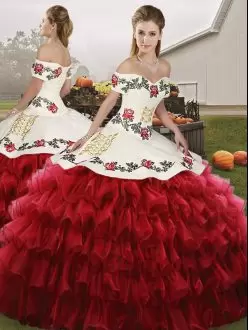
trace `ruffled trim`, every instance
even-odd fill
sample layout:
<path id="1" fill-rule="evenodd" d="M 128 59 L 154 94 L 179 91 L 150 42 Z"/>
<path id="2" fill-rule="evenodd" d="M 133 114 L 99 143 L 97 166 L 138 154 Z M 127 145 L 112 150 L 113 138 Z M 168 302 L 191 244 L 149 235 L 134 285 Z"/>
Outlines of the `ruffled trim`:
<path id="1" fill-rule="evenodd" d="M 14 221 L 7 225 L 1 233 L 0 266 L 0 312 L 28 324 L 45 328 L 53 327 L 74 330 L 168 330 L 203 330 L 238 320 L 246 314 L 246 218 L 243 213 L 244 202 L 234 195 L 228 182 L 212 175 L 208 167 L 200 177 L 186 171 L 167 181 L 148 179 L 140 181 L 115 179 L 98 175 L 86 168 L 78 167 L 66 171 L 57 166 L 51 166 L 38 171 L 29 183 L 29 192 L 14 203 L 11 212 Z"/>
<path id="2" fill-rule="evenodd" d="M 51 155 L 47 154 L 25 155 L 15 158 L 11 159 L 0 153 L 0 228 L 5 224 L 10 221 L 8 210 L 10 203 L 15 199 L 25 193 L 26 182 L 31 175 L 38 169 L 42 168 L 46 161 Z"/>

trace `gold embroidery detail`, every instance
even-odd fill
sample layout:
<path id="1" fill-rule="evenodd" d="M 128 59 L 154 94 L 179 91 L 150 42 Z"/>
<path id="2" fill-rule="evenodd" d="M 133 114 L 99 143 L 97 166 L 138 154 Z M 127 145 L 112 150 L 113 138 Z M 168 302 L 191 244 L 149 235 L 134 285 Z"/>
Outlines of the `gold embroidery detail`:
<path id="1" fill-rule="evenodd" d="M 145 107 L 142 112 L 141 115 L 141 122 L 148 123 L 149 123 L 153 120 L 152 119 L 154 108 L 151 108 Z"/>
<path id="2" fill-rule="evenodd" d="M 29 132 L 34 124 L 35 121 L 38 116 L 26 115 L 23 113 L 18 116 L 18 117 L 14 122 L 7 135 L 14 134 L 18 136 L 21 136 L 23 140 L 25 137 Z"/>
<path id="3" fill-rule="evenodd" d="M 90 140 L 88 144 L 86 144 L 82 151 L 80 153 L 81 156 L 85 152 L 93 156 L 98 156 L 102 154 L 104 152 L 108 150 L 108 149 L 111 145 L 113 141 L 117 136 L 120 133 L 116 133 L 112 135 L 106 135 L 99 133 L 97 136 L 92 138 L 92 140 Z"/>

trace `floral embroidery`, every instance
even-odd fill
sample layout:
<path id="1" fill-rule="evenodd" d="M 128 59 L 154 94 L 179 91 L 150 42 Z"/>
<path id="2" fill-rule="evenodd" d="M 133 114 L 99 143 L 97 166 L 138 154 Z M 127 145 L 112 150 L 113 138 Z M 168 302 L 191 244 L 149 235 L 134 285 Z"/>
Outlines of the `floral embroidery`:
<path id="1" fill-rule="evenodd" d="M 99 165 L 101 165 L 108 171 L 115 171 L 126 172 L 130 173 L 135 171 L 141 168 L 145 168 L 157 172 L 157 173 L 166 172 L 175 164 L 174 162 L 166 161 L 160 162 L 156 167 L 155 163 L 150 160 L 143 159 L 139 164 L 135 163 L 136 162 L 125 163 L 125 165 L 117 164 L 119 163 L 114 161 L 110 162 L 104 163 L 105 162 L 98 157 L 95 157 L 88 161 L 88 162 Z M 70 162 L 76 165 L 82 164 L 86 161 L 80 162 L 76 162 L 76 155 L 74 154 L 69 153 L 62 156 L 62 159 Z"/>
<path id="2" fill-rule="evenodd" d="M 184 156 L 183 158 L 183 162 L 181 164 L 188 169 L 192 170 L 193 166 L 193 162 L 194 162 L 193 158 L 188 156 Z"/>
<path id="3" fill-rule="evenodd" d="M 134 110 L 130 109 L 124 109 L 122 116 L 118 112 L 116 116 L 112 118 L 111 122 L 114 124 L 121 124 L 126 131 L 132 130 L 134 134 L 139 134 L 143 141 L 144 140 L 149 140 L 152 134 L 152 125 L 148 126 L 142 126 L 142 122 L 139 122 L 133 123 L 134 115 L 133 117 Z"/>
<path id="4" fill-rule="evenodd" d="M 78 165 L 80 164 L 75 162 L 76 160 L 76 155 L 68 152 L 69 153 L 64 154 L 61 158 L 61 159 L 66 160 L 76 165 Z"/>
<path id="5" fill-rule="evenodd" d="M 39 147 L 51 147 L 55 149 L 59 149 L 63 146 L 68 147 L 71 145 L 71 141 L 62 139 L 63 138 L 55 138 L 51 140 L 43 140 L 45 139 L 38 140 L 31 142 L 26 142 L 22 144 L 18 147 L 7 137 L 4 137 L 4 138 L 0 140 L 0 146 L 3 145 L 7 152 L 19 151 L 17 152 L 28 150 Z"/>
<path id="6" fill-rule="evenodd" d="M 149 139 L 151 136 L 151 130 L 148 130 L 150 129 L 146 127 L 142 127 L 140 130 L 140 135 L 142 138 L 142 140 L 149 140 Z"/>
<path id="7" fill-rule="evenodd" d="M 170 93 L 170 84 L 167 82 L 163 81 L 163 79 L 160 80 L 158 85 L 153 83 L 150 87 L 149 81 L 145 78 L 141 76 L 137 77 L 138 78 L 127 79 L 120 76 L 119 77 L 115 74 L 113 74 L 112 77 L 112 87 L 115 88 L 119 85 L 121 91 L 125 93 L 126 93 L 130 90 L 138 89 L 139 90 L 143 88 L 144 88 L 149 91 L 151 99 L 153 97 L 157 97 L 157 95 L 161 92 L 165 92 L 165 96 L 166 95 Z"/>
<path id="8" fill-rule="evenodd" d="M 62 72 L 62 68 L 60 67 L 56 69 L 55 68 L 54 73 L 55 77 L 59 77 L 60 76 Z"/>
<path id="9" fill-rule="evenodd" d="M 49 67 L 42 65 L 44 64 L 38 63 L 34 63 L 32 66 L 33 70 L 36 75 L 43 76 L 41 75 L 45 74 L 45 77 L 49 80 L 56 78 L 57 78 L 61 75 L 62 71 L 62 69 L 63 68 L 59 67 L 55 69 L 54 70 Z"/>
<path id="10" fill-rule="evenodd" d="M 143 166 L 149 169 L 152 168 L 152 167 L 154 164 L 155 163 L 150 160 L 148 160 L 144 159 L 143 161 L 142 159 L 142 166 Z"/>
<path id="11" fill-rule="evenodd" d="M 116 164 L 118 163 L 114 162 L 109 162 L 111 163 L 107 163 L 104 165 L 106 170 L 115 171 L 116 169 Z"/>
<path id="12" fill-rule="evenodd" d="M 151 87 L 150 85 L 150 97 L 157 97 L 158 93 L 159 95 L 158 87 L 156 85 L 152 85 Z"/>
<path id="13" fill-rule="evenodd" d="M 115 87 L 117 86 L 118 82 L 118 78 L 114 73 L 112 76 L 112 86 Z"/>
<path id="14" fill-rule="evenodd" d="M 45 145 L 45 140 L 43 139 L 39 140 L 38 140 L 34 142 L 37 148 L 38 147 L 44 147 Z"/>
<path id="15" fill-rule="evenodd" d="M 34 63 L 32 67 L 33 67 L 35 74 L 42 74 L 44 69 L 44 66 L 43 65 L 38 63 Z"/>
<path id="16" fill-rule="evenodd" d="M 134 118 L 134 110 L 125 108 L 123 113 L 122 115 L 123 119 L 130 120 L 132 121 Z"/>
<path id="17" fill-rule="evenodd" d="M 112 171 L 129 172 L 129 173 L 144 167 L 149 170 L 152 170 L 158 173 L 165 172 L 166 172 L 173 166 L 174 166 L 175 162 L 166 161 L 160 162 L 159 161 L 159 165 L 155 165 L 153 161 L 145 159 L 142 160 L 140 164 L 138 164 L 133 162 L 127 163 L 124 167 L 123 165 L 119 165 L 118 162 L 109 162 L 105 163 L 98 157 L 95 158 L 89 161 L 90 162 L 96 164 L 103 165 L 106 170 Z M 188 168 L 188 167 L 183 164 L 181 165 L 183 165 Z M 192 169 L 192 166 L 191 168 L 188 169 Z"/>
<path id="18" fill-rule="evenodd" d="M 16 150 L 15 145 L 15 144 L 11 142 L 9 143 L 4 145 L 5 148 L 7 152 L 12 152 Z"/>
<path id="19" fill-rule="evenodd" d="M 101 133 L 98 133 L 93 139 L 88 142 L 90 143 L 86 143 L 82 150 L 79 154 L 81 155 L 85 153 L 87 153 L 93 156 L 98 156 L 100 155 L 107 150 L 108 150 L 111 145 L 113 141 L 118 135 L 120 133 L 116 133 L 112 135 L 105 135 Z"/>
<path id="20" fill-rule="evenodd" d="M 46 108 L 53 113 L 56 113 L 58 109 L 58 107 L 53 103 L 51 104 Z"/>
<path id="21" fill-rule="evenodd" d="M 16 119 L 12 125 L 12 126 L 7 134 L 7 136 L 11 134 L 13 134 L 22 137 L 23 140 L 25 137 L 29 132 L 34 124 L 35 121 L 38 116 L 27 115 L 23 113 L 21 113 Z"/>
<path id="22" fill-rule="evenodd" d="M 62 154 L 66 152 L 61 158 L 61 159 L 66 160 L 72 163 L 77 166 L 77 165 L 81 165 L 84 163 L 89 162 L 94 164 L 101 165 L 108 171 L 113 171 L 128 172 L 130 173 L 141 168 L 145 168 L 149 170 L 152 170 L 158 173 L 165 172 L 166 172 L 172 167 L 175 165 L 175 162 L 167 161 L 166 160 L 158 163 L 157 165 L 151 160 L 144 159 L 138 164 L 134 162 L 125 163 L 125 165 L 117 164 L 119 163 L 115 161 L 107 162 L 106 163 L 99 157 L 94 157 L 91 159 L 87 161 L 88 160 L 80 161 L 76 162 L 77 156 L 66 150 L 60 153 Z M 192 160 L 188 163 L 184 161 L 180 164 L 182 165 L 187 168 L 187 169 L 192 170 L 193 166 L 193 160 Z"/>
<path id="23" fill-rule="evenodd" d="M 121 77 L 117 77 L 115 74 L 113 79 L 113 77 L 112 76 L 112 81 L 113 87 L 117 87 L 119 84 L 121 91 L 122 91 L 127 94 L 128 90 L 135 89 L 140 89 L 144 88 L 148 90 L 149 90 L 149 85 L 148 80 L 144 79 L 146 78 L 141 77 L 141 83 L 140 81 L 140 77 L 135 78 L 127 80 L 127 79 Z M 113 85 L 113 81 L 114 79 L 114 84 Z"/>
<path id="24" fill-rule="evenodd" d="M 32 105 L 34 105 L 36 107 L 42 107 L 41 101 L 42 102 L 43 102 L 47 105 L 46 107 L 50 112 L 55 113 L 58 111 L 58 107 L 52 102 L 46 98 L 39 96 L 37 97 L 32 101 Z"/>
<path id="25" fill-rule="evenodd" d="M 163 81 L 162 79 L 159 83 L 159 84 L 158 88 L 159 92 L 163 92 L 163 91 L 165 92 L 164 95 L 165 96 L 170 94 L 170 85 L 169 81 L 168 83 L 163 82 Z"/>

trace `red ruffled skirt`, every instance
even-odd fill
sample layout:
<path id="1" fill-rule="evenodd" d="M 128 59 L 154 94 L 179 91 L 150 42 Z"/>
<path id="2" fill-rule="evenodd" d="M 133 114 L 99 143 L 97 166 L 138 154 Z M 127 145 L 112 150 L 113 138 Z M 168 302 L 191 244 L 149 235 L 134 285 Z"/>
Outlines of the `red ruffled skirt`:
<path id="1" fill-rule="evenodd" d="M 10 221 L 8 210 L 9 205 L 13 200 L 22 195 L 25 191 L 26 183 L 33 173 L 44 166 L 45 162 L 51 155 L 47 154 L 40 154 L 24 155 L 13 159 L 9 158 L 2 154 L 0 154 L 0 228 L 5 224 Z"/>
<path id="2" fill-rule="evenodd" d="M 101 176 L 82 166 L 65 171 L 56 164 L 39 171 L 29 182 L 29 191 L 13 204 L 11 214 L 14 220 L 2 229 L 0 240 L 0 312 L 25 323 L 47 329 L 51 326 L 55 329 L 90 330 L 204 330 L 240 319 L 246 314 L 246 218 L 243 212 L 244 202 L 232 194 L 232 190 L 227 182 L 210 174 L 209 167 L 200 177 L 188 171 L 181 173 L 167 181 L 160 181 L 156 179 L 136 180 L 125 180 Z"/>

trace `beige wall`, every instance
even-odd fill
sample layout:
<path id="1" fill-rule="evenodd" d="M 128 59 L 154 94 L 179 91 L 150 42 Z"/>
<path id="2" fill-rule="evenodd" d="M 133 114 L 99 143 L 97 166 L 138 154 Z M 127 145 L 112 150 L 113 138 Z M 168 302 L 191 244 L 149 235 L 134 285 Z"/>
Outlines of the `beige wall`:
<path id="1" fill-rule="evenodd" d="M 234 0 L 228 13 L 228 15 L 219 33 L 212 35 L 172 51 L 164 56 L 171 63 L 172 69 L 171 79 L 177 82 L 192 82 L 196 81 L 198 84 L 198 102 L 210 105 L 245 105 L 247 102 L 247 37 L 246 29 L 247 19 L 246 9 L 247 5 L 247 0 Z M 191 98 L 195 95 L 193 86 L 184 89 L 182 85 L 181 90 L 186 98 Z"/>

